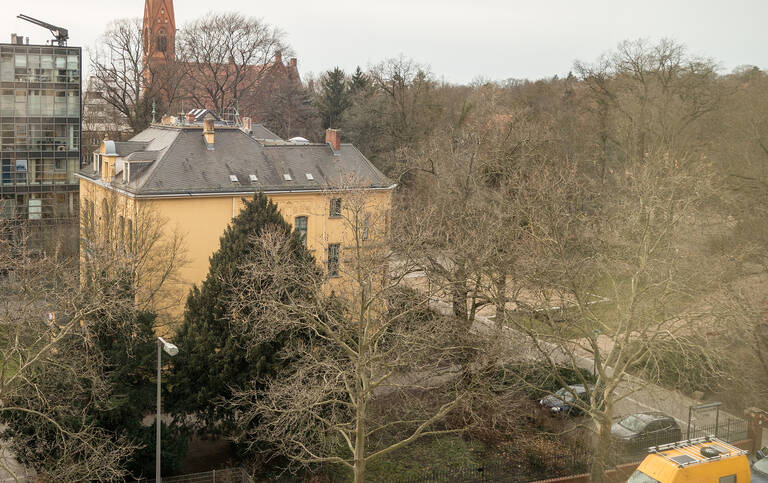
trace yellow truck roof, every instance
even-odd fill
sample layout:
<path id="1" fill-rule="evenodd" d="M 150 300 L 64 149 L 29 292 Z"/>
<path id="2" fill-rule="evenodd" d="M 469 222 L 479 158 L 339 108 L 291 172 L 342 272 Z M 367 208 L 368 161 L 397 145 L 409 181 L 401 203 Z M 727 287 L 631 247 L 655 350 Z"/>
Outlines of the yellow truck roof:
<path id="1" fill-rule="evenodd" d="M 654 447 L 649 449 L 650 454 L 645 458 L 638 468 L 644 474 L 662 483 L 719 482 L 721 477 L 733 476 L 732 483 L 749 482 L 749 464 L 746 456 L 748 452 L 711 436 Z"/>

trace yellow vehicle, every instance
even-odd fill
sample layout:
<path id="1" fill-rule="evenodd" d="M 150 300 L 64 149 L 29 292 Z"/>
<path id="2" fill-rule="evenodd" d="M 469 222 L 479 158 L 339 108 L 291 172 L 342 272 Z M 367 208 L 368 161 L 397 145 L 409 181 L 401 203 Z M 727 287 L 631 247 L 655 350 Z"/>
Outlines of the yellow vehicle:
<path id="1" fill-rule="evenodd" d="M 649 454 L 626 482 L 633 483 L 750 483 L 750 469 L 746 451 L 710 436 L 649 448 Z"/>

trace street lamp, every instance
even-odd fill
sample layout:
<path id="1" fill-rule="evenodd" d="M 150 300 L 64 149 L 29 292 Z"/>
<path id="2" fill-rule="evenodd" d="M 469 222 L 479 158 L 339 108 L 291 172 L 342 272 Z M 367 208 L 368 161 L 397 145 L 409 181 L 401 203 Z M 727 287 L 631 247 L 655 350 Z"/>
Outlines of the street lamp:
<path id="1" fill-rule="evenodd" d="M 162 337 L 158 337 L 157 372 L 157 403 L 156 426 L 156 473 L 155 482 L 160 483 L 161 481 L 161 355 L 163 350 L 170 356 L 175 356 L 178 352 L 178 347 L 175 345 L 166 341 Z"/>

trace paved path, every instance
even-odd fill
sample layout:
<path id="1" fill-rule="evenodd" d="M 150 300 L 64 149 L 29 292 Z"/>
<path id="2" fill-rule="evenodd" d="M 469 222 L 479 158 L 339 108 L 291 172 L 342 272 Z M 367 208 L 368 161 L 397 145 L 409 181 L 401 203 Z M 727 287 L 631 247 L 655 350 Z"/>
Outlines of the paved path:
<path id="1" fill-rule="evenodd" d="M 0 468 L 0 483 L 15 482 L 34 482 L 34 473 L 28 470 L 16 460 L 15 455 L 10 449 L 7 441 L 2 441 L 0 444 L 0 459 L 5 466 L 10 470 L 10 472 L 4 468 Z M 0 425 L 0 432 L 5 430 L 8 427 L 5 425 Z"/>
<path id="2" fill-rule="evenodd" d="M 688 422 L 688 408 L 702 403 L 675 390 L 668 389 L 627 374 L 624 381 L 619 386 L 617 392 L 621 398 L 616 405 L 615 412 L 616 417 L 638 412 L 655 411 L 661 411 L 675 418 L 683 431 L 685 436 Z M 510 347 L 514 347 L 517 359 L 530 360 L 540 358 L 538 351 L 532 344 L 527 336 L 509 327 L 504 326 L 503 333 L 509 341 Z M 473 325 L 474 330 L 485 332 L 489 332 L 496 329 L 495 321 L 484 315 L 476 315 Z M 452 315 L 452 306 L 444 300 L 432 299 L 431 306 L 442 314 Z M 592 358 L 577 354 L 574 359 L 579 367 L 589 371 L 593 370 L 594 363 Z M 699 415 L 696 425 L 700 427 L 714 425 L 715 421 L 714 413 Z M 548 343 L 544 345 L 544 350 L 550 350 L 553 358 L 567 361 L 565 355 L 561 354 L 557 357 L 559 350 L 557 346 Z M 720 421 L 725 421 L 727 417 L 739 419 L 734 415 L 720 411 Z M 768 441 L 768 430 L 764 437 L 764 446 Z M 611 376 L 612 369 L 608 366 L 605 371 Z"/>

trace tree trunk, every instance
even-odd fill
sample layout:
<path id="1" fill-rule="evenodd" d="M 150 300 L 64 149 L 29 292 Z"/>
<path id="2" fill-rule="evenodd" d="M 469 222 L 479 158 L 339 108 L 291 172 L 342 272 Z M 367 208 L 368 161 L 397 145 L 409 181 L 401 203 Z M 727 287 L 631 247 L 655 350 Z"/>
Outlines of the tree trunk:
<path id="1" fill-rule="evenodd" d="M 355 437 L 354 471 L 354 483 L 362 483 L 365 479 L 365 455 L 366 433 L 365 417 L 366 415 L 366 401 L 364 396 L 357 406 Z"/>
<path id="2" fill-rule="evenodd" d="M 494 281 L 496 286 L 496 312 L 495 319 L 497 328 L 500 330 L 504 325 L 506 314 L 506 305 L 507 299 L 506 295 L 507 275 L 504 271 L 496 277 Z"/>
<path id="3" fill-rule="evenodd" d="M 451 289 L 452 295 L 453 314 L 462 321 L 468 321 L 468 311 L 467 307 L 468 297 L 465 280 L 462 280 L 453 284 Z"/>
<path id="4" fill-rule="evenodd" d="M 606 401 L 604 413 L 596 419 L 597 426 L 596 430 L 597 436 L 593 458 L 591 465 L 591 482 L 596 483 L 602 483 L 606 482 L 605 471 L 613 466 L 613 452 L 611 430 L 613 407 L 612 402 Z"/>

